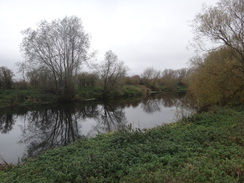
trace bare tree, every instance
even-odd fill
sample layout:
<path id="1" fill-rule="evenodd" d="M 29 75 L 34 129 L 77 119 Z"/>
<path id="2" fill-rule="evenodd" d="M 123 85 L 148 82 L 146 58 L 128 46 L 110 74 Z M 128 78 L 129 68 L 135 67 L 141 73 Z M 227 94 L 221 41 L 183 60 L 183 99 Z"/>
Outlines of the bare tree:
<path id="1" fill-rule="evenodd" d="M 116 54 L 111 51 L 109 51 L 105 53 L 105 58 L 103 62 L 99 65 L 98 66 L 97 70 L 102 81 L 102 85 L 104 94 L 105 97 L 110 91 L 111 90 L 115 90 L 121 87 L 121 85 L 125 77 L 126 73 L 128 69 L 124 64 L 124 62 L 118 60 L 118 58 Z"/>
<path id="2" fill-rule="evenodd" d="M 89 42 L 89 36 L 84 31 L 81 20 L 78 18 L 73 16 L 71 17 L 66 17 L 62 20 L 58 19 L 51 22 L 43 21 L 39 23 L 38 29 L 34 30 L 30 28 L 24 31 L 23 32 L 24 38 L 21 45 L 21 48 L 26 58 L 27 62 L 31 68 L 47 67 L 52 76 L 55 82 L 55 88 L 58 93 L 64 95 L 68 95 L 74 93 L 75 81 L 76 77 L 79 69 L 82 63 L 86 61 L 88 56 Z"/>
<path id="3" fill-rule="evenodd" d="M 26 76 L 27 67 L 26 69 L 27 65 L 25 62 L 17 62 L 16 65 L 18 68 L 18 74 L 19 72 L 22 76 L 22 81 L 25 82 L 26 81 L 25 74 Z"/>
<path id="4" fill-rule="evenodd" d="M 217 6 L 204 7 L 201 13 L 198 14 L 194 20 L 192 25 L 195 33 L 195 42 L 198 48 L 205 44 L 202 42 L 207 40 L 214 44 L 218 44 L 219 47 L 226 46 L 238 53 L 238 59 L 244 68 L 244 0 L 221 0 L 215 5 Z"/>
<path id="5" fill-rule="evenodd" d="M 90 86 L 94 86 L 92 87 L 96 86 L 96 83 L 97 85 L 99 79 L 97 74 L 95 73 L 81 72 L 83 73 L 78 74 L 78 82 L 79 86 L 83 86 L 81 87 L 86 86 L 84 87 Z"/>
<path id="6" fill-rule="evenodd" d="M 154 90 L 158 90 L 158 85 L 159 83 L 158 82 L 160 77 L 160 73 L 162 72 L 156 70 L 153 68 L 149 68 L 145 69 L 141 75 L 142 80 L 143 84 L 150 88 Z"/>
<path id="7" fill-rule="evenodd" d="M 0 90 L 1 88 L 6 89 L 11 89 L 13 84 L 13 77 L 14 75 L 12 71 L 6 67 L 0 67 Z"/>
<path id="8" fill-rule="evenodd" d="M 158 79 L 160 76 L 160 71 L 158 71 L 153 68 L 148 68 L 146 69 L 145 69 L 141 75 L 142 78 L 146 78 L 150 80 Z"/>
<path id="9" fill-rule="evenodd" d="M 29 71 L 26 73 L 26 77 L 29 81 L 29 84 L 34 87 L 44 91 L 48 91 L 51 92 L 55 90 L 55 81 L 52 74 L 47 67 L 43 66 L 42 66 L 38 68 L 33 68 Z"/>

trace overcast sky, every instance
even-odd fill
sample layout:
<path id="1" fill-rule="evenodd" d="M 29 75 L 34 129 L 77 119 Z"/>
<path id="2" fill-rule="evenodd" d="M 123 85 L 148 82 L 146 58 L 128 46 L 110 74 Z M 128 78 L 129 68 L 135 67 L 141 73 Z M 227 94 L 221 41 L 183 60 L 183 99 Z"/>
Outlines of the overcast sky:
<path id="1" fill-rule="evenodd" d="M 45 20 L 50 21 L 54 19 L 61 19 L 67 16 L 76 16 L 81 18 L 85 30 L 91 37 L 91 49 L 97 50 L 97 54 L 98 60 L 103 58 L 105 52 L 111 50 L 130 68 L 129 75 L 140 74 L 148 67 L 152 67 L 158 70 L 163 70 L 167 68 L 178 69 L 186 67 L 190 57 L 194 55 L 193 51 L 186 49 L 193 36 L 190 25 L 197 13 L 201 11 L 202 4 L 214 5 L 218 0 L 0 0 L 0 66 L 6 66 L 15 71 L 17 70 L 15 63 L 24 60 L 22 59 L 19 46 L 23 38 L 21 31 L 30 27 L 34 29 L 41 20 Z"/>

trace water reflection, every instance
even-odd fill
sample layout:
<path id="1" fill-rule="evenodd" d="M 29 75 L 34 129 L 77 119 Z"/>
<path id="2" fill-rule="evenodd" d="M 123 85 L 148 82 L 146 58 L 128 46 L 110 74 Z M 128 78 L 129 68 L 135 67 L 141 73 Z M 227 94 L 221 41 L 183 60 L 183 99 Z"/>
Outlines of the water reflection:
<path id="1" fill-rule="evenodd" d="M 144 99 L 142 102 L 142 107 L 145 112 L 150 114 L 151 113 L 158 111 L 160 111 L 161 110 L 160 105 L 160 99 L 154 98 L 150 98 L 152 99 L 146 98 L 148 99 Z"/>
<path id="2" fill-rule="evenodd" d="M 13 128 L 14 125 L 16 121 L 17 116 L 25 114 L 28 111 L 24 109 L 26 108 L 12 108 L 10 109 L 1 109 L 0 112 L 0 132 L 4 134 L 10 132 Z"/>
<path id="3" fill-rule="evenodd" d="M 18 125 L 21 131 L 21 135 L 17 143 L 25 146 L 25 150 L 24 157 L 34 157 L 50 148 L 54 148 L 61 145 L 67 145 L 84 136 L 93 136 L 100 132 L 104 133 L 118 130 L 125 127 L 132 122 L 133 119 L 129 118 L 129 114 L 125 114 L 125 108 L 127 113 L 129 109 L 132 116 L 137 115 L 146 116 L 142 118 L 151 118 L 156 112 L 158 117 L 164 111 L 165 114 L 165 108 L 170 108 L 182 105 L 185 100 L 183 96 L 167 95 L 154 95 L 150 98 L 127 100 L 123 100 L 95 103 L 97 102 L 78 104 L 61 104 L 61 105 L 48 108 L 45 107 L 32 110 L 20 109 L 12 111 L 2 111 L 0 114 L 0 133 L 5 134 L 11 131 L 15 125 L 16 121 L 21 121 L 20 125 Z M 154 120 L 155 121 L 162 120 L 162 115 Z M 83 130 L 87 129 L 85 133 Z M 146 117 L 147 114 L 151 115 Z M 10 136 L 6 138 L 11 138 Z"/>
<path id="4" fill-rule="evenodd" d="M 125 126 L 127 122 L 125 117 L 125 113 L 123 112 L 123 108 L 113 104 L 105 103 L 100 107 L 99 112 L 99 114 L 96 119 L 98 123 L 97 124 L 94 129 L 95 131 L 100 132 L 101 129 L 104 132 L 110 132 L 118 130 L 125 127 Z"/>
<path id="5" fill-rule="evenodd" d="M 90 131 L 88 135 L 95 134 L 99 132 L 110 132 L 118 129 L 125 126 L 126 120 L 125 115 L 122 108 L 117 106 L 104 103 L 105 104 L 93 105 L 82 105 L 78 106 L 70 105 L 64 105 L 53 108 L 33 111 L 28 112 L 25 116 L 25 123 L 20 126 L 22 131 L 21 139 L 18 143 L 23 143 L 27 145 L 27 151 L 24 156 L 29 157 L 34 157 L 48 149 L 56 147 L 62 145 L 66 145 L 75 141 L 83 136 L 80 132 L 81 125 L 83 120 L 87 118 L 92 118 L 96 120 L 96 124 Z"/>
<path id="6" fill-rule="evenodd" d="M 75 113 L 74 109 L 68 106 L 64 106 L 60 108 L 44 109 L 45 110 L 32 111 L 26 114 L 27 121 L 21 126 L 22 134 L 21 139 L 18 143 L 23 143 L 27 145 L 27 152 L 26 156 L 31 157 L 35 156 L 40 153 L 48 149 L 56 147 L 60 145 L 66 145 L 70 143 L 75 141 L 76 139 L 80 138 L 77 121 L 79 113 Z"/>
<path id="7" fill-rule="evenodd" d="M 162 107 L 166 108 L 177 107 L 188 107 L 188 110 L 193 106 L 189 104 L 191 104 L 191 100 L 188 96 L 172 93 L 170 93 L 166 95 L 163 95 L 159 93 L 157 94 L 152 95 L 152 97 L 143 99 L 142 102 L 142 107 L 144 111 L 145 112 L 151 114 L 155 112 L 160 111 Z M 189 105 L 191 106 L 186 106 Z"/>
<path id="8" fill-rule="evenodd" d="M 12 130 L 13 126 L 15 122 L 15 120 L 13 114 L 8 114 L 8 113 L 6 114 L 0 114 L 0 132 L 3 133 L 7 133 Z"/>

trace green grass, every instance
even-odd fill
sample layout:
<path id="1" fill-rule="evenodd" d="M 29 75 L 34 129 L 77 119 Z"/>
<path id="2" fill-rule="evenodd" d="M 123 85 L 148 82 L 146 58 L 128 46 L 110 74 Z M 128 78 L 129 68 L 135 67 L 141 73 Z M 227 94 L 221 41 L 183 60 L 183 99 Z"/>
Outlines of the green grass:
<path id="1" fill-rule="evenodd" d="M 97 182 L 165 182 L 169 183 L 192 182 L 201 182 L 227 183 L 244 182 L 244 151 L 243 147 L 244 143 L 244 111 L 243 107 L 233 109 L 216 107 L 211 109 L 211 111 L 195 115 L 180 122 L 144 131 L 137 130 L 132 132 L 126 130 L 114 133 L 105 134 L 101 134 L 94 138 L 80 140 L 73 144 L 51 150 L 39 156 L 38 158 L 30 160 L 25 164 L 0 172 L 0 179 L 2 183 L 9 182 Z"/>

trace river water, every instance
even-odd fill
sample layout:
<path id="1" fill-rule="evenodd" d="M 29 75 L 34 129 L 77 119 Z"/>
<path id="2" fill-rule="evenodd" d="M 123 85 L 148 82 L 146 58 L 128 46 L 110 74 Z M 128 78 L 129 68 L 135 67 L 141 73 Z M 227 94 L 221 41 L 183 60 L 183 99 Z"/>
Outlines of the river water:
<path id="1" fill-rule="evenodd" d="M 44 106 L 27 110 L 24 108 L 14 108 L 6 110 L 1 110 L 0 115 L 0 164 L 3 163 L 1 159 L 2 157 L 6 162 L 15 164 L 23 158 L 30 157 L 34 157 L 48 149 L 71 143 L 80 138 L 84 137 L 93 137 L 100 133 L 107 133 L 127 127 L 134 129 L 146 129 L 173 122 L 179 119 L 184 112 L 179 107 L 186 102 L 185 97 L 178 95 L 167 95 L 157 94 L 146 98 L 142 98 L 121 100 L 117 100 L 102 102 L 85 102 L 77 104 L 61 104 L 53 106 Z"/>

